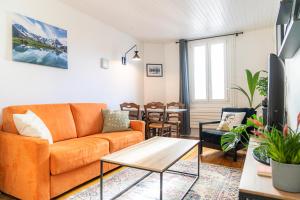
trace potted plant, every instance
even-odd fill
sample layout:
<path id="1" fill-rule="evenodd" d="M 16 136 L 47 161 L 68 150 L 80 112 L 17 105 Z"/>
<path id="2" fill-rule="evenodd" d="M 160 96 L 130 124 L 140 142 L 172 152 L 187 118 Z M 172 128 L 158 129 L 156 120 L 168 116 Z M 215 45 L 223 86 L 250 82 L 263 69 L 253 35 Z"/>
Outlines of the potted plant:
<path id="1" fill-rule="evenodd" d="M 273 186 L 280 190 L 291 192 L 300 192 L 300 133 L 298 130 L 300 122 L 300 114 L 299 112 L 297 122 L 297 127 L 295 131 L 294 131 L 285 124 L 283 131 L 273 128 L 269 131 L 270 130 L 265 130 L 257 134 L 262 135 L 264 139 L 261 145 L 265 147 L 267 151 L 267 155 L 270 157 L 271 161 L 272 172 Z"/>
<path id="2" fill-rule="evenodd" d="M 267 120 L 267 107 L 268 101 L 267 97 L 268 93 L 268 78 L 267 76 L 265 77 L 260 77 L 257 83 L 257 86 L 256 87 L 260 95 L 261 96 L 265 98 L 263 99 L 261 105 L 262 105 L 263 117 L 265 123 Z M 264 71 L 262 71 L 266 73 L 268 72 Z"/>
<path id="3" fill-rule="evenodd" d="M 260 96 L 265 97 L 262 101 L 262 105 L 263 107 L 267 107 L 267 103 L 268 87 L 268 77 L 260 77 L 257 83 L 257 86 L 256 87 L 260 95 Z"/>
<path id="4" fill-rule="evenodd" d="M 291 192 L 300 192 L 300 134 L 299 130 L 300 120 L 300 112 L 297 119 L 297 127 L 295 131 L 294 131 L 286 125 L 285 125 L 283 130 L 279 130 L 274 127 L 270 129 L 265 128 L 262 122 L 262 118 L 258 118 L 255 116 L 247 120 L 247 125 L 242 125 L 233 129 L 232 131 L 223 135 L 221 139 L 221 143 L 223 151 L 228 151 L 233 148 L 237 143 L 242 141 L 243 138 L 247 140 L 249 136 L 246 130 L 250 125 L 255 128 L 252 132 L 257 136 L 261 138 L 261 145 L 253 150 L 264 151 L 267 157 L 271 160 L 272 174 L 273 186 L 280 190 Z M 245 133 L 248 137 L 244 137 Z M 248 143 L 242 142 L 246 145 Z"/>
<path id="5" fill-rule="evenodd" d="M 254 103 L 254 95 L 257 88 L 257 85 L 259 80 L 260 74 L 263 71 L 259 71 L 253 74 L 250 70 L 247 69 L 245 70 L 246 74 L 247 82 L 249 93 L 244 89 L 241 86 L 235 85 L 230 89 L 232 89 L 240 91 L 243 95 L 244 94 L 248 101 L 249 105 L 249 107 L 254 109 L 255 110 L 261 106 L 261 104 L 259 104 L 255 106 L 253 105 Z"/>
<path id="6" fill-rule="evenodd" d="M 249 130 L 249 124 L 247 125 L 239 126 L 234 128 L 227 133 L 221 136 L 221 146 L 223 151 L 226 152 L 236 147 L 236 145 L 240 142 L 245 146 L 247 146 L 249 138 L 249 135 L 247 129 Z M 248 101 L 249 105 L 249 107 L 253 109 L 254 111 L 262 105 L 260 104 L 254 106 L 254 98 L 255 92 L 257 88 L 260 76 L 260 73 L 264 71 L 259 71 L 253 74 L 249 69 L 245 70 L 247 80 L 248 92 L 240 86 L 236 85 L 234 85 L 231 89 L 239 91 L 243 94 L 244 94 Z M 256 118 L 256 115 L 253 116 Z"/>

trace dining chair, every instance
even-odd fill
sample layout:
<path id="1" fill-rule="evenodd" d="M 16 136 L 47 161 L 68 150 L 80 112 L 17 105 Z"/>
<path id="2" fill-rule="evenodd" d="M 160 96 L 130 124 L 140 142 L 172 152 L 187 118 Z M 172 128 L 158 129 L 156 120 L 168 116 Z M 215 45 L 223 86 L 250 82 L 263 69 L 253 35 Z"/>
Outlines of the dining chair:
<path id="1" fill-rule="evenodd" d="M 171 132 L 175 132 L 176 133 L 176 137 L 180 137 L 180 132 L 182 121 L 182 113 L 180 112 L 167 112 L 167 123 L 171 125 L 171 127 L 174 127 L 176 128 L 174 129 L 171 128 Z M 167 103 L 167 109 L 183 109 L 185 105 L 180 102 L 170 102 L 172 103 Z"/>
<path id="2" fill-rule="evenodd" d="M 146 105 L 151 105 L 164 106 L 165 104 L 161 102 L 151 102 Z M 156 115 L 160 115 L 161 118 L 163 114 L 164 113 L 152 113 L 152 116 Z M 144 114 L 143 119 L 145 119 L 145 110 L 143 113 L 143 116 Z"/>
<path id="3" fill-rule="evenodd" d="M 151 105 L 149 104 L 154 105 L 158 105 L 163 106 L 165 104 L 161 102 L 151 102 L 146 105 Z"/>
<path id="4" fill-rule="evenodd" d="M 122 110 L 130 111 L 129 112 L 129 118 L 132 120 L 139 120 L 140 118 L 140 105 L 133 103 L 125 103 L 127 102 L 120 104 L 121 111 Z"/>
<path id="5" fill-rule="evenodd" d="M 146 105 L 144 105 L 145 115 L 146 127 L 147 137 L 149 138 L 154 135 L 163 136 L 171 136 L 171 125 L 167 123 L 166 122 L 166 106 L 156 102 L 153 102 Z"/>

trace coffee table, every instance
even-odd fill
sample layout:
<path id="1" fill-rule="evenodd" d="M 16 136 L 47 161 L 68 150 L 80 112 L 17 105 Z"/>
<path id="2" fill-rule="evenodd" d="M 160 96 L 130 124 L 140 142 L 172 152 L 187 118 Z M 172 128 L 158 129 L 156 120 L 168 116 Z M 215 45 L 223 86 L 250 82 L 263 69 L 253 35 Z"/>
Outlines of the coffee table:
<path id="1" fill-rule="evenodd" d="M 126 148 L 108 155 L 101 158 L 100 163 L 100 199 L 103 200 L 103 163 L 105 162 L 119 165 L 148 171 L 148 173 L 120 192 L 111 199 L 115 199 L 119 197 L 151 174 L 154 173 L 160 173 L 160 200 L 164 199 L 163 198 L 163 173 L 173 173 L 181 175 L 190 176 L 194 178 L 188 189 L 182 197 L 181 199 L 183 199 L 198 179 L 199 177 L 199 156 L 197 158 L 197 174 L 190 173 L 186 172 L 175 171 L 170 169 L 169 168 L 185 155 L 196 146 L 199 144 L 199 140 L 194 140 L 174 138 L 162 137 L 154 137 L 154 138 L 147 140 L 132 146 Z M 198 149 L 198 155 L 199 155 L 199 147 Z"/>

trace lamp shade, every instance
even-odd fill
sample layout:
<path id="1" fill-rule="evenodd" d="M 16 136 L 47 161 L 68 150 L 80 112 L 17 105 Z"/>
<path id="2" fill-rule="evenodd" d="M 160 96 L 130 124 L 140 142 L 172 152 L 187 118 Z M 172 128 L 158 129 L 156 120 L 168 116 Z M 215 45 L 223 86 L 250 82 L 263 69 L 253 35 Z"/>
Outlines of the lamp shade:
<path id="1" fill-rule="evenodd" d="M 139 54 L 138 56 L 138 51 L 134 51 L 135 53 L 132 59 L 132 60 L 137 61 L 141 60 Z"/>

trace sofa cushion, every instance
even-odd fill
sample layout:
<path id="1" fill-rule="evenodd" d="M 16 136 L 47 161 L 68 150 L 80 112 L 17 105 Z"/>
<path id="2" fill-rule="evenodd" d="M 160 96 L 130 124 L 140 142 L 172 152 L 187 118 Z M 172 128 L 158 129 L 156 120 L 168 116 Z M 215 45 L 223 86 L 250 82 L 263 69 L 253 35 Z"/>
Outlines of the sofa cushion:
<path id="1" fill-rule="evenodd" d="M 59 174 L 82 167 L 98 160 L 103 156 L 109 153 L 109 142 L 103 139 L 95 137 L 82 137 L 80 138 L 72 139 L 58 142 L 50 146 L 50 170 L 52 175 L 56 175 Z"/>
<path id="2" fill-rule="evenodd" d="M 71 104 L 71 108 L 75 123 L 78 137 L 81 137 L 94 134 L 101 132 L 102 132 L 103 124 L 103 119 L 102 115 L 101 110 L 107 108 L 106 104 L 104 104 L 98 103 L 100 104 L 92 103 L 78 103 L 76 104 Z"/>
<path id="3" fill-rule="evenodd" d="M 24 114 L 13 114 L 13 119 L 16 127 L 20 135 L 31 137 L 36 137 L 40 138 L 45 139 L 50 143 L 48 144 L 53 144 L 53 141 L 52 136 L 49 130 L 45 124 L 36 114 L 29 110 Z"/>
<path id="4" fill-rule="evenodd" d="M 219 125 L 216 130 L 223 131 L 229 131 L 235 127 L 238 126 L 240 126 L 246 114 L 246 112 L 223 112 L 222 115 L 221 121 Z"/>
<path id="5" fill-rule="evenodd" d="M 109 147 L 110 153 L 117 151 L 132 145 L 135 144 L 136 144 L 144 140 L 144 135 L 142 132 L 138 131 L 122 131 L 122 132 L 102 133 L 88 136 L 88 137 L 95 138 L 102 138 L 107 140 L 108 142 L 109 140 Z"/>
<path id="6" fill-rule="evenodd" d="M 104 109 L 102 112 L 104 120 L 104 123 L 102 133 L 115 132 L 132 130 L 129 128 L 130 124 L 129 115 L 129 111 L 122 111 L 116 110 L 118 111 L 112 111 L 108 109 Z"/>
<path id="7" fill-rule="evenodd" d="M 3 131 L 13 133 L 18 133 L 13 120 L 13 114 L 24 114 L 28 110 L 30 110 L 36 114 L 45 124 L 50 131 L 54 142 L 60 141 L 77 137 L 75 124 L 71 110 L 69 104 L 45 104 L 41 105 L 31 105 L 13 106 L 7 107 L 3 109 Z"/>

